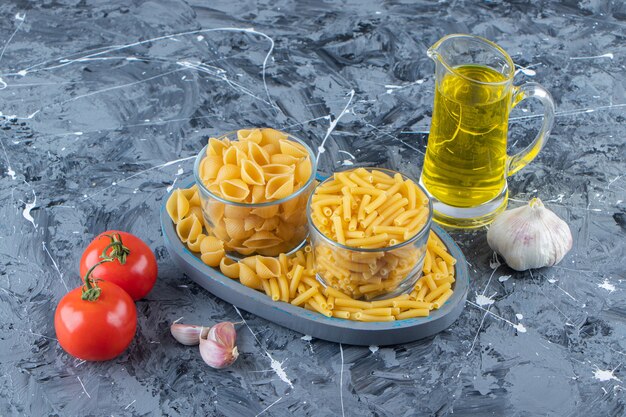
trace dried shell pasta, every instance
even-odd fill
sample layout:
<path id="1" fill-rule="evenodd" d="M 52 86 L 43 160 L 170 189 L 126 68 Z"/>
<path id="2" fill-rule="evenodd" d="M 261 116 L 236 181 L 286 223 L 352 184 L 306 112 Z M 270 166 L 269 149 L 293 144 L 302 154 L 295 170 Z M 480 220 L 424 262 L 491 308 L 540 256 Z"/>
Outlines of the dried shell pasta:
<path id="1" fill-rule="evenodd" d="M 195 216 L 201 223 L 204 223 L 203 218 L 203 213 L 202 209 L 198 206 L 193 206 L 191 207 L 190 207 L 187 217 L 191 216 Z"/>
<path id="2" fill-rule="evenodd" d="M 280 147 L 278 143 L 269 143 L 267 144 L 262 146 L 262 149 L 265 150 L 268 155 L 272 155 L 280 152 Z"/>
<path id="3" fill-rule="evenodd" d="M 252 160 L 244 160 L 241 164 L 241 178 L 246 184 L 253 185 L 265 185 L 265 178 L 263 170 L 260 165 Z"/>
<path id="4" fill-rule="evenodd" d="M 224 204 L 216 200 L 208 200 L 204 205 L 203 209 L 208 218 L 212 223 L 216 223 L 224 217 L 225 208 Z"/>
<path id="5" fill-rule="evenodd" d="M 187 214 L 189 210 L 190 206 L 189 202 L 183 194 L 180 189 L 176 189 L 170 196 L 166 204 L 166 210 L 168 214 L 174 223 L 178 224 Z"/>
<path id="6" fill-rule="evenodd" d="M 244 219 L 244 230 L 248 231 L 251 230 L 255 230 L 263 225 L 265 219 L 256 215 L 252 214 Z"/>
<path id="7" fill-rule="evenodd" d="M 191 198 L 188 199 L 189 203 L 192 208 L 195 207 L 200 208 L 201 206 L 201 200 L 198 192 L 197 191 L 192 194 Z"/>
<path id="8" fill-rule="evenodd" d="M 271 206 L 267 206 L 255 208 L 251 210 L 251 213 L 264 219 L 269 219 L 274 217 L 278 214 L 279 210 L 279 206 L 277 205 L 269 205 Z"/>
<path id="9" fill-rule="evenodd" d="M 287 175 L 292 174 L 294 170 L 293 166 L 284 165 L 280 164 L 268 164 L 263 166 L 264 173 L 266 178 L 268 179 L 273 177 Z"/>
<path id="10" fill-rule="evenodd" d="M 193 252 L 201 252 L 201 244 L 203 240 L 207 237 L 205 234 L 201 233 L 196 238 L 192 240 L 188 240 L 187 243 L 188 248 Z"/>
<path id="11" fill-rule="evenodd" d="M 279 141 L 279 144 L 282 154 L 287 155 L 294 156 L 292 157 L 300 158 L 308 156 L 308 152 L 299 144 L 295 142 L 283 139 Z"/>
<path id="12" fill-rule="evenodd" d="M 264 221 L 261 226 L 255 229 L 257 231 L 274 231 L 280 223 L 280 219 L 277 217 L 269 217 L 271 218 L 264 219 Z"/>
<path id="13" fill-rule="evenodd" d="M 293 227 L 293 226 L 289 224 L 284 222 L 280 222 L 275 231 L 276 236 L 284 240 L 285 241 L 290 241 L 294 236 L 296 232 Z"/>
<path id="14" fill-rule="evenodd" d="M 267 231 L 260 231 L 255 233 L 243 243 L 244 246 L 255 249 L 268 248 L 272 247 L 282 242 L 282 239 L 278 238 L 276 235 L 271 232 Z"/>
<path id="15" fill-rule="evenodd" d="M 213 224 L 213 228 L 212 231 L 214 235 L 218 238 L 223 241 L 225 241 L 229 240 L 229 236 L 226 229 L 224 220 L 220 218 L 220 220 Z"/>
<path id="16" fill-rule="evenodd" d="M 278 143 L 280 140 L 284 140 L 288 138 L 286 134 L 277 130 L 270 128 L 263 128 L 261 130 L 263 138 L 261 143 L 264 144 L 274 143 Z"/>
<path id="17" fill-rule="evenodd" d="M 220 263 L 221 259 L 225 256 L 224 244 L 221 240 L 213 236 L 208 236 L 203 239 L 200 246 L 201 256 L 201 260 L 206 264 L 213 267 L 217 267 Z"/>
<path id="18" fill-rule="evenodd" d="M 239 265 L 239 276 L 240 282 L 244 285 L 254 289 L 262 289 L 262 285 L 261 281 L 253 269 L 244 263 L 240 262 Z"/>
<path id="19" fill-rule="evenodd" d="M 238 140 L 243 141 L 250 141 L 259 144 L 263 138 L 262 134 L 260 129 L 241 129 L 237 131 L 237 136 Z"/>
<path id="20" fill-rule="evenodd" d="M 225 180 L 234 179 L 240 178 L 240 169 L 237 165 L 233 164 L 226 164 L 221 166 L 215 178 L 215 183 L 219 184 L 220 183 Z"/>
<path id="21" fill-rule="evenodd" d="M 248 247 L 243 245 L 244 244 L 238 245 L 236 245 L 232 244 L 234 245 L 229 245 L 229 249 L 233 250 L 242 255 L 246 256 L 251 255 L 257 251 L 257 249 Z"/>
<path id="22" fill-rule="evenodd" d="M 239 179 L 233 179 L 229 180 L 225 180 L 220 183 L 220 190 L 223 196 L 230 201 L 236 202 L 245 200 L 248 195 L 250 191 L 246 183 Z"/>
<path id="23" fill-rule="evenodd" d="M 209 156 L 213 155 L 222 157 L 224 151 L 227 149 L 230 144 L 230 141 L 222 140 L 215 138 L 210 138 L 208 142 L 207 153 L 208 157 Z"/>
<path id="24" fill-rule="evenodd" d="M 218 173 L 220 169 L 223 165 L 223 160 L 221 156 L 215 155 L 207 155 L 201 162 L 199 168 L 199 173 L 202 180 L 206 182 L 211 181 L 217 178 Z"/>
<path id="25" fill-rule="evenodd" d="M 176 231 L 178 236 L 182 242 L 186 243 L 190 240 L 195 241 L 202 232 L 202 225 L 196 216 L 191 216 L 185 218 L 178 223 L 176 227 Z"/>
<path id="26" fill-rule="evenodd" d="M 252 187 L 251 198 L 251 202 L 254 203 L 260 203 L 265 202 L 265 185 L 256 185 Z"/>
<path id="27" fill-rule="evenodd" d="M 189 200 L 190 200 L 194 197 L 193 196 L 197 194 L 198 190 L 197 185 L 194 184 L 193 186 L 187 189 L 180 189 L 180 192 Z"/>
<path id="28" fill-rule="evenodd" d="M 241 240 L 245 239 L 251 236 L 255 232 L 252 230 L 247 232 L 244 227 L 244 219 L 230 218 L 224 218 L 224 220 L 226 231 L 229 236 L 234 239 Z"/>
<path id="29" fill-rule="evenodd" d="M 269 279 L 273 277 L 278 277 L 281 273 L 281 267 L 278 259 L 273 257 L 257 256 L 255 266 L 256 272 L 258 277 L 264 279 Z"/>
<path id="30" fill-rule="evenodd" d="M 233 141 L 235 142 L 231 142 L 231 146 L 236 148 L 246 156 L 247 156 L 248 152 L 248 142 L 244 141 Z"/>
<path id="31" fill-rule="evenodd" d="M 280 154 L 275 154 L 270 157 L 270 162 L 271 164 L 280 165 L 286 165 L 291 166 L 291 165 L 295 166 L 300 160 L 301 158 L 293 156 L 294 155 Z"/>
<path id="32" fill-rule="evenodd" d="M 202 241 L 201 250 L 202 253 L 220 250 L 223 249 L 223 242 L 219 239 L 213 236 L 208 237 Z"/>
<path id="33" fill-rule="evenodd" d="M 210 192 L 214 194 L 218 195 L 221 193 L 219 185 L 217 182 L 212 184 L 207 187 L 209 191 Z"/>
<path id="34" fill-rule="evenodd" d="M 227 218 L 233 218 L 244 219 L 250 215 L 252 210 L 247 207 L 230 205 L 222 206 L 224 207 L 223 212 L 223 216 Z"/>
<path id="35" fill-rule="evenodd" d="M 306 157 L 297 164 L 295 170 L 294 174 L 296 183 L 303 184 L 308 181 L 312 174 L 312 164 L 310 158 Z"/>
<path id="36" fill-rule="evenodd" d="M 232 205 L 197 192 L 191 193 L 186 202 L 193 206 L 202 198 L 203 217 L 196 208 L 193 214 L 206 226 L 207 234 L 212 234 L 223 241 L 227 251 L 235 251 L 245 255 L 253 253 L 268 255 L 291 250 L 305 238 L 307 233 L 306 212 L 307 192 L 297 196 L 292 195 L 306 184 L 313 174 L 312 157 L 305 146 L 289 138 L 287 134 L 270 128 L 256 129 L 242 129 L 237 132 L 237 140 L 210 138 L 205 157 L 200 161 L 198 175 L 210 193 L 225 200 L 243 204 Z M 287 200 L 280 204 L 264 204 L 278 200 Z M 245 207 L 249 203 L 262 205 L 259 207 Z M 184 215 L 189 216 L 189 207 Z M 195 199 L 192 205 L 190 198 Z"/>
<path id="37" fill-rule="evenodd" d="M 223 152 L 223 161 L 224 165 L 229 164 L 240 166 L 243 160 L 244 160 L 248 157 L 236 146 L 232 146 Z"/>
<path id="38" fill-rule="evenodd" d="M 270 161 L 270 157 L 268 153 L 262 148 L 257 144 L 253 142 L 249 142 L 247 145 L 248 151 L 248 157 L 252 160 L 258 164 L 262 166 L 268 164 Z"/>
<path id="39" fill-rule="evenodd" d="M 287 197 L 293 193 L 294 186 L 293 182 L 294 176 L 292 175 L 283 175 L 271 178 L 267 183 L 265 192 L 265 196 L 267 200 L 277 200 L 282 199 Z"/>
<path id="40" fill-rule="evenodd" d="M 221 272 L 226 276 L 232 279 L 238 279 L 240 274 L 239 263 L 238 263 L 227 257 L 223 257 L 220 262 L 219 267 Z"/>
<path id="41" fill-rule="evenodd" d="M 258 255 L 254 255 L 256 256 L 250 256 L 240 260 L 240 263 L 243 263 L 248 266 L 254 270 L 256 269 L 256 264 Z"/>

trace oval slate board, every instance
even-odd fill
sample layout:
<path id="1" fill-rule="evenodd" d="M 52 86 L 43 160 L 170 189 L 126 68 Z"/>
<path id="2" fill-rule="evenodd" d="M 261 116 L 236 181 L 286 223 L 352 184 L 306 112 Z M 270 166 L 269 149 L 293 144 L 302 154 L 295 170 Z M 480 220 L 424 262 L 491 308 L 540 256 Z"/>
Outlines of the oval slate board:
<path id="1" fill-rule="evenodd" d="M 456 270 L 456 280 L 453 295 L 441 309 L 433 311 L 429 317 L 408 319 L 391 322 L 359 322 L 324 316 L 314 312 L 282 302 L 274 302 L 263 293 L 251 289 L 223 275 L 217 270 L 206 265 L 179 240 L 173 223 L 166 212 L 164 204 L 161 210 L 161 224 L 166 248 L 175 262 L 192 280 L 216 296 L 242 309 L 287 328 L 317 338 L 334 342 L 356 345 L 390 345 L 410 342 L 433 335 L 449 327 L 459 316 L 464 308 L 469 284 L 469 277 L 465 258 L 460 249 L 446 232 L 434 224 L 433 229 L 446 245 L 452 256 L 457 259 Z"/>

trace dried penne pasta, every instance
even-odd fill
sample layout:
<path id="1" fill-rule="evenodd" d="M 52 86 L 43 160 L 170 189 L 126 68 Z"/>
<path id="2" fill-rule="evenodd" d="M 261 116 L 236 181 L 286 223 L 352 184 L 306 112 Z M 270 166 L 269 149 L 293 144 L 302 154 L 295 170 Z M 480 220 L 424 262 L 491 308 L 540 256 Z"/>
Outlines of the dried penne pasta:
<path id="1" fill-rule="evenodd" d="M 363 309 L 359 308 L 351 307 L 339 306 L 335 306 L 335 310 L 340 311 L 344 311 L 352 313 L 363 311 Z"/>
<path id="2" fill-rule="evenodd" d="M 406 294 L 402 294 L 402 295 L 392 298 L 383 300 L 371 301 L 370 303 L 372 307 L 372 308 L 387 307 L 394 307 L 394 302 L 399 301 L 405 300 L 409 300 L 410 296 Z"/>
<path id="3" fill-rule="evenodd" d="M 313 299 L 309 299 L 308 302 L 314 309 L 316 311 L 328 317 L 332 317 L 332 311 L 324 307 L 325 304 L 323 305 Z"/>
<path id="4" fill-rule="evenodd" d="M 452 296 L 453 292 L 451 289 L 447 289 L 444 293 L 437 298 L 432 304 L 434 309 L 438 309 L 445 304 L 446 301 Z"/>
<path id="5" fill-rule="evenodd" d="M 341 298 L 345 299 L 349 299 L 351 298 L 347 295 L 331 287 L 327 287 L 325 288 L 324 289 L 324 294 L 327 296 L 332 296 L 336 298 L 334 299 Z"/>
<path id="6" fill-rule="evenodd" d="M 335 300 L 335 304 L 336 306 L 347 307 L 353 307 L 363 309 L 367 309 L 372 308 L 371 303 L 357 300 L 341 298 L 336 298 Z"/>
<path id="7" fill-rule="evenodd" d="M 260 280 L 263 290 L 268 297 L 272 298 L 272 294 L 270 285 L 269 280 Z"/>
<path id="8" fill-rule="evenodd" d="M 350 319 L 350 315 L 351 313 L 347 311 L 337 310 L 332 310 L 332 316 L 337 318 L 346 319 Z"/>
<path id="9" fill-rule="evenodd" d="M 378 322 L 395 321 L 395 317 L 390 315 L 389 316 L 381 315 L 372 315 L 366 314 L 363 312 L 359 312 L 355 313 L 351 313 L 351 319 L 353 316 L 356 320 L 360 321 L 371 322 Z"/>
<path id="10" fill-rule="evenodd" d="M 432 270 L 432 255 L 429 253 L 431 252 L 427 250 L 425 256 L 423 269 L 425 273 L 430 273 Z"/>
<path id="11" fill-rule="evenodd" d="M 318 305 L 324 309 L 327 309 L 328 305 L 326 299 L 318 292 L 317 291 L 312 297 Z"/>
<path id="12" fill-rule="evenodd" d="M 305 276 L 302 277 L 301 282 L 305 283 L 308 287 L 314 287 L 318 288 L 322 286 L 318 281 L 311 277 Z"/>
<path id="13" fill-rule="evenodd" d="M 430 292 L 425 296 L 424 301 L 426 302 L 430 302 L 436 299 L 444 293 L 447 291 L 445 290 L 451 289 L 451 284 L 449 283 L 444 283 L 438 287 L 433 291 Z"/>
<path id="14" fill-rule="evenodd" d="M 363 310 L 362 313 L 365 314 L 379 316 L 388 316 L 393 315 L 393 310 L 395 310 L 391 307 L 381 307 L 379 308 L 374 308 Z"/>
<path id="15" fill-rule="evenodd" d="M 410 309 L 432 309 L 432 307 L 431 303 L 418 301 L 405 300 L 402 300 L 398 301 L 394 301 L 393 305 L 394 307 Z"/>
<path id="16" fill-rule="evenodd" d="M 271 295 L 271 297 L 273 301 L 277 301 L 280 299 L 281 295 L 280 289 L 277 278 L 272 276 L 269 280 Z"/>
<path id="17" fill-rule="evenodd" d="M 422 280 L 424 281 L 430 290 L 431 291 L 433 291 L 437 289 L 437 285 L 434 280 L 432 274 L 430 274 L 425 276 L 424 276 Z"/>
<path id="18" fill-rule="evenodd" d="M 428 309 L 410 309 L 395 316 L 397 320 L 409 319 L 407 318 L 425 317 L 429 316 L 430 310 Z"/>
<path id="19" fill-rule="evenodd" d="M 316 287 L 312 287 L 296 297 L 291 301 L 291 304 L 297 306 L 302 304 L 310 299 L 314 294 L 318 293 L 318 289 Z"/>
<path id="20" fill-rule="evenodd" d="M 423 301 L 427 292 L 428 292 L 429 288 L 426 286 L 425 286 L 419 290 L 415 298 L 417 302 L 418 301 Z"/>
<path id="21" fill-rule="evenodd" d="M 442 246 L 436 245 L 430 241 L 429 240 L 428 247 L 429 249 L 433 251 L 433 253 L 440 257 L 447 263 L 454 265 L 456 264 L 456 259 L 455 259 L 445 250 L 443 244 Z"/>

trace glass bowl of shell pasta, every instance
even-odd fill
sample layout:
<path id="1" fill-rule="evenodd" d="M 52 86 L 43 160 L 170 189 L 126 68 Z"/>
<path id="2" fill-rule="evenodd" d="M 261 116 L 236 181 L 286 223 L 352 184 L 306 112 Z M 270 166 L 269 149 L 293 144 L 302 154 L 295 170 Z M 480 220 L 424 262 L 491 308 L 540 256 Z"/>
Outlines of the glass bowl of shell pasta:
<path id="1" fill-rule="evenodd" d="M 253 255 L 276 256 L 281 253 L 290 254 L 305 244 L 308 233 L 306 210 L 307 201 L 315 185 L 316 159 L 312 150 L 301 140 L 289 134 L 270 128 L 254 128 L 237 130 L 209 140 L 207 144 L 197 156 L 194 167 L 194 177 L 198 188 L 206 230 L 222 241 L 226 252 L 230 257 L 239 258 Z"/>
<path id="2" fill-rule="evenodd" d="M 309 222 L 310 236 L 318 279 L 325 285 L 332 287 L 356 299 L 383 299 L 410 292 L 421 275 L 432 221 L 432 202 L 423 188 L 414 180 L 403 174 L 385 169 L 368 169 L 360 167 L 336 173 L 317 186 L 311 195 L 307 207 L 307 217 Z"/>

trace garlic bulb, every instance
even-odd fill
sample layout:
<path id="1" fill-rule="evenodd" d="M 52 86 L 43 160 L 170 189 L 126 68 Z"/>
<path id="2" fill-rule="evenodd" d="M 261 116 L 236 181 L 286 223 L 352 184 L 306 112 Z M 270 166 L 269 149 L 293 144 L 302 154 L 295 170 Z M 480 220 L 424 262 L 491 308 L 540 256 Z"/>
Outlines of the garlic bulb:
<path id="1" fill-rule="evenodd" d="M 203 328 L 202 326 L 177 323 L 173 323 L 170 328 L 171 333 L 174 338 L 180 343 L 184 345 L 191 346 L 200 344 L 200 335 Z"/>
<path id="2" fill-rule="evenodd" d="M 223 322 L 217 324 L 210 328 L 203 328 L 200 337 L 200 343 L 199 350 L 204 361 L 210 366 L 217 369 L 221 369 L 230 366 L 238 357 L 238 350 L 235 344 L 236 340 L 236 331 L 232 322 Z"/>
<path id="3" fill-rule="evenodd" d="M 525 206 L 505 211 L 497 216 L 490 227 L 486 237 L 490 247 L 504 258 L 505 262 L 513 269 L 520 271 L 554 265 L 561 261 L 565 255 L 572 247 L 572 236 L 568 225 L 555 214 L 544 206 L 540 199 L 534 198 Z"/>

